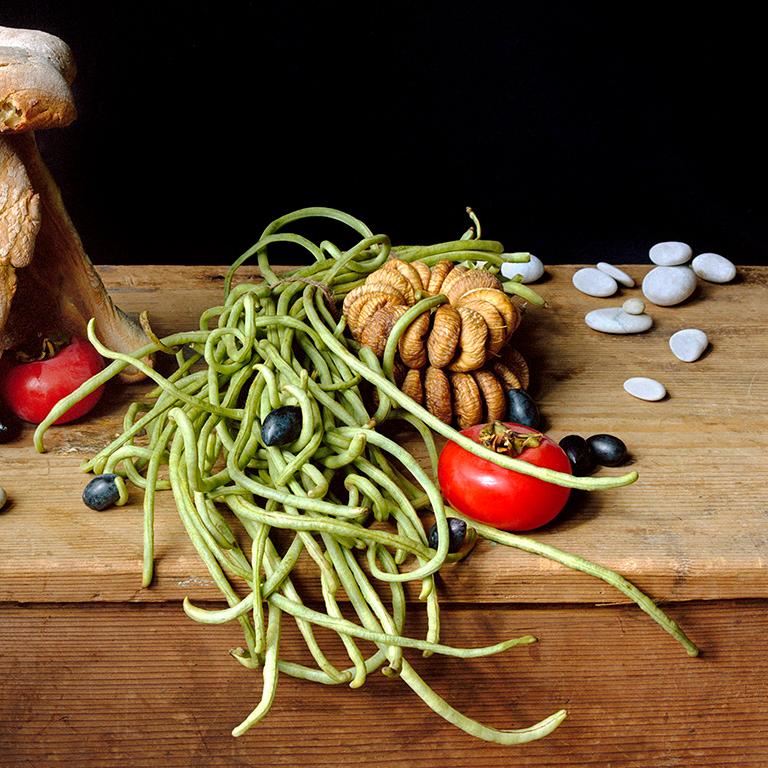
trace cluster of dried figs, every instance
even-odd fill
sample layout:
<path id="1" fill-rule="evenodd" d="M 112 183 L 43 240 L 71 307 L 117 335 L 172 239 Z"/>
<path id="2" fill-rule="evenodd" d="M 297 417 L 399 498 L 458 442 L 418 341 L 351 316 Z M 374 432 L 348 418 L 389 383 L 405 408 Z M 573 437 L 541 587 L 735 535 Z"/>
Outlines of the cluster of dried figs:
<path id="1" fill-rule="evenodd" d="M 462 429 L 485 420 L 502 419 L 506 410 L 506 391 L 528 387 L 528 367 L 520 354 L 509 347 L 508 341 L 521 322 L 521 311 L 504 291 L 498 278 L 488 270 L 457 265 L 449 261 L 441 261 L 431 268 L 423 263 L 391 259 L 346 296 L 343 307 L 348 329 L 357 341 L 371 348 L 378 357 L 382 357 L 389 338 L 399 320 L 422 298 L 443 295 L 446 303 L 416 315 L 401 331 L 393 373 L 400 388 L 445 423 L 456 423 Z"/>

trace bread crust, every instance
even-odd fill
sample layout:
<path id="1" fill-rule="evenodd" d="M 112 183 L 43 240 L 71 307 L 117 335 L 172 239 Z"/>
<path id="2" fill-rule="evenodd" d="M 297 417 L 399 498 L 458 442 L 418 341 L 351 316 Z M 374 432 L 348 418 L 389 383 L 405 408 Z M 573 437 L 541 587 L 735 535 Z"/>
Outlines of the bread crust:
<path id="1" fill-rule="evenodd" d="M 71 51 L 64 42 L 52 35 L 34 30 L 23 30 L 0 27 L 0 132 L 15 133 L 33 130 L 66 126 L 76 118 L 76 110 L 70 86 L 75 76 L 76 70 Z"/>

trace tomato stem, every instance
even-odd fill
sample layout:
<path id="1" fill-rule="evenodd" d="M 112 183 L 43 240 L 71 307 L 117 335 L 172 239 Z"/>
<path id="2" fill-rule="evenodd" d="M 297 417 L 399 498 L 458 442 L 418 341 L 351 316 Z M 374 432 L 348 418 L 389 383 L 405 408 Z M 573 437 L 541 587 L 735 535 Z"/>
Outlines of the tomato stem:
<path id="1" fill-rule="evenodd" d="M 15 350 L 14 355 L 18 363 L 25 363 L 42 361 L 51 359 L 57 355 L 59 351 L 68 346 L 71 342 L 71 337 L 63 332 L 58 332 L 41 338 L 39 335 L 33 342 L 29 342 L 25 347 Z"/>
<path id="2" fill-rule="evenodd" d="M 500 421 L 489 422 L 478 434 L 478 440 L 482 445 L 498 454 L 518 456 L 528 448 L 535 448 L 539 446 L 544 438 L 543 434 L 539 432 L 522 433 L 513 430 Z"/>

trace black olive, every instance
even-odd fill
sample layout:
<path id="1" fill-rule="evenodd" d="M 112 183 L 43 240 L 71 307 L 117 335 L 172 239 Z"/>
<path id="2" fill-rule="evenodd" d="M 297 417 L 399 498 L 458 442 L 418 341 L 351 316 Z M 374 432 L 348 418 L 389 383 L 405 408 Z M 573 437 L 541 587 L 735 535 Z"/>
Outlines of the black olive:
<path id="1" fill-rule="evenodd" d="M 587 443 L 597 463 L 610 467 L 620 465 L 625 461 L 627 452 L 625 443 L 620 439 L 614 436 L 607 434 L 599 434 L 591 436 L 587 439 Z"/>
<path id="2" fill-rule="evenodd" d="M 17 438 L 21 431 L 21 422 L 15 415 L 0 405 L 0 444 L 11 442 Z"/>
<path id="3" fill-rule="evenodd" d="M 94 510 L 101 511 L 113 506 L 119 499 L 119 491 L 115 482 L 116 474 L 103 474 L 95 477 L 86 485 L 82 495 L 83 501 L 88 507 Z"/>
<path id="4" fill-rule="evenodd" d="M 467 525 L 465 521 L 455 518 L 449 517 L 447 519 L 449 530 L 449 552 L 454 553 L 460 550 L 466 535 Z M 433 549 L 437 549 L 439 540 L 436 522 L 429 528 L 428 539 L 429 546 Z"/>
<path id="5" fill-rule="evenodd" d="M 507 393 L 507 417 L 509 421 L 536 429 L 540 426 L 540 415 L 539 410 L 535 402 L 525 390 L 521 389 L 510 389 Z"/>
<path id="6" fill-rule="evenodd" d="M 263 442 L 267 446 L 285 445 L 296 440 L 302 429 L 302 418 L 301 409 L 297 406 L 282 406 L 270 412 L 264 420 L 261 433 Z"/>
<path id="7" fill-rule="evenodd" d="M 595 459 L 591 450 L 585 439 L 578 435 L 572 434 L 566 436 L 559 441 L 560 446 L 566 454 L 571 464 L 572 473 L 577 476 L 584 476 L 589 474 L 595 469 Z"/>

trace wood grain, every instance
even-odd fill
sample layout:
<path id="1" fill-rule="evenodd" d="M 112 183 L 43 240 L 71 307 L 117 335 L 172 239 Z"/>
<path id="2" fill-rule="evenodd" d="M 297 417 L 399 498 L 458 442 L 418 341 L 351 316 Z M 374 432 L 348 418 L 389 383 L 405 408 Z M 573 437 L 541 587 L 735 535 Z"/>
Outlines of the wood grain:
<path id="1" fill-rule="evenodd" d="M 501 747 L 473 739 L 435 716 L 398 680 L 375 675 L 360 689 L 330 688 L 282 677 L 270 715 L 241 739 L 232 739 L 229 731 L 251 710 L 260 696 L 260 674 L 242 669 L 225 651 L 240 642 L 237 627 L 202 627 L 189 622 L 177 606 L 139 605 L 0 606 L 0 766 L 131 768 L 175 768 L 368 765 L 383 768 L 489 768 L 493 766 L 631 768 L 764 767 L 768 762 L 768 706 L 765 695 L 768 665 L 765 649 L 768 619 L 764 601 L 680 604 L 673 611 L 705 650 L 701 657 L 693 660 L 644 616 L 630 607 L 451 608 L 443 616 L 445 640 L 474 645 L 529 631 L 539 636 L 541 642 L 491 658 L 471 661 L 407 654 L 426 681 L 462 711 L 497 727 L 521 727 L 565 706 L 570 715 L 559 729 L 545 740 L 518 747 Z M 286 621 L 282 656 L 299 659 L 297 633 Z"/>
<path id="2" fill-rule="evenodd" d="M 552 267 L 550 278 L 538 287 L 552 305 L 549 310 L 529 309 L 517 336 L 534 372 L 532 390 L 546 416 L 549 432 L 556 439 L 571 431 L 585 435 L 606 431 L 620 435 L 629 446 L 641 480 L 631 487 L 600 493 L 577 493 L 561 519 L 535 535 L 542 540 L 615 568 L 660 600 L 768 597 L 767 481 L 768 415 L 768 268 L 743 268 L 734 285 L 701 284 L 696 295 L 679 308 L 650 307 L 656 326 L 646 334 L 630 337 L 608 336 L 588 330 L 582 316 L 591 308 L 616 304 L 640 291 L 623 289 L 621 297 L 594 300 L 574 290 L 569 280 L 576 267 Z M 141 500 L 135 491 L 130 506 L 100 514 L 85 509 L 79 499 L 85 479 L 77 470 L 79 462 L 120 431 L 121 411 L 144 387 L 111 388 L 93 417 L 79 424 L 53 429 L 47 437 L 48 454 L 34 454 L 29 430 L 18 444 L 0 446 L 0 482 L 8 491 L 12 502 L 0 515 L 0 601 L 161 601 L 185 596 L 216 597 L 216 592 L 188 543 L 169 498 L 161 500 L 157 522 L 158 581 L 150 590 L 140 590 Z M 601 602 L 618 600 L 617 595 L 600 582 L 523 553 L 483 544 L 468 562 L 444 571 L 442 593 L 451 602 Z M 126 310 L 149 310 L 153 326 L 161 334 L 195 327 L 200 310 L 221 301 L 222 268 L 108 267 L 100 269 L 112 294 Z M 700 327 L 709 333 L 713 347 L 698 363 L 688 365 L 673 358 L 666 343 L 671 333 L 683 327 Z M 641 403 L 622 392 L 622 381 L 638 373 L 663 380 L 671 395 L 661 403 Z M 316 580 L 310 573 L 304 581 L 308 596 L 317 596 Z M 639 281 L 648 268 L 629 265 L 625 269 Z M 602 475 L 624 470 L 601 470 Z"/>

